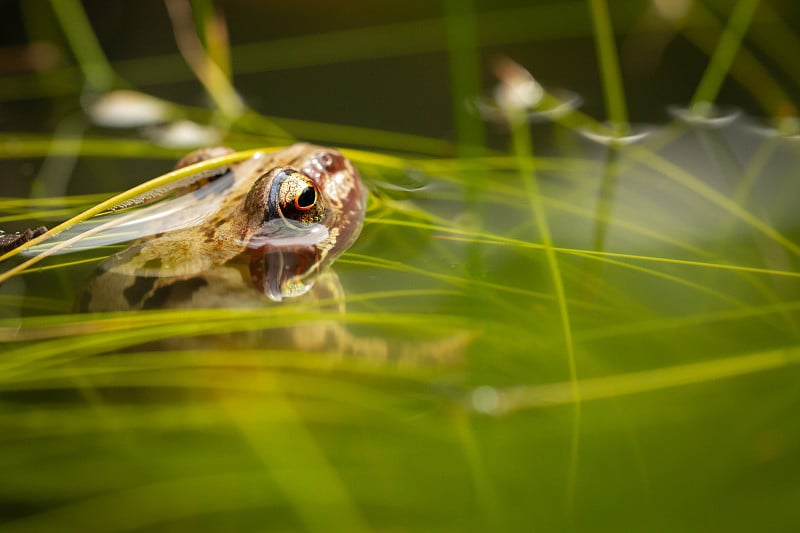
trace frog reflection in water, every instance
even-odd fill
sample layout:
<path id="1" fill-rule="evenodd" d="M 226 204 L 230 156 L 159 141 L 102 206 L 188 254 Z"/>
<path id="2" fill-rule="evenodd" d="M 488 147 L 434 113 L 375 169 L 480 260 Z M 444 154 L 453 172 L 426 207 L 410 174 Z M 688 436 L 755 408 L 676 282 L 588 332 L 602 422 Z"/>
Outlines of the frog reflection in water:
<path id="1" fill-rule="evenodd" d="M 261 307 L 289 297 L 296 303 L 310 302 L 312 309 L 319 309 L 318 301 L 343 302 L 343 292 L 337 276 L 327 267 L 356 240 L 362 227 L 366 205 L 366 191 L 353 164 L 337 151 L 307 144 L 297 144 L 278 152 L 262 154 L 222 169 L 212 178 L 218 192 L 197 201 L 214 203 L 214 210 L 201 223 L 153 235 L 106 259 L 91 278 L 78 304 L 81 311 L 99 311 L 166 308 Z M 383 339 L 355 337 L 336 320 L 290 328 L 281 332 L 283 339 L 270 338 L 270 346 L 282 345 L 298 349 L 344 352 L 381 359 L 395 357 L 430 360 L 449 359 L 457 345 L 463 345 L 464 337 L 422 346 L 394 346 L 403 354 L 392 354 Z M 178 163 L 177 168 L 231 152 L 227 147 L 201 149 L 186 156 Z M 342 303 L 334 303 L 335 311 L 344 311 Z"/>

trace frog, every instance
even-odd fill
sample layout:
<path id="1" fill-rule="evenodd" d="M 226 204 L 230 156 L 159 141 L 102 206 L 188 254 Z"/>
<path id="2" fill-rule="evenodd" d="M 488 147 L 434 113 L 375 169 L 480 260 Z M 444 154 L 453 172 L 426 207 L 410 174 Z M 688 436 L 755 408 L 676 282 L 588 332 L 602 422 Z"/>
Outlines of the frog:
<path id="1" fill-rule="evenodd" d="M 160 231 L 138 240 L 103 261 L 90 278 L 77 305 L 79 312 L 94 312 L 165 308 L 252 306 L 263 305 L 264 299 L 275 302 L 302 296 L 313 288 L 316 278 L 357 239 L 363 225 L 366 207 L 367 192 L 354 165 L 338 150 L 306 143 L 299 143 L 275 152 L 257 152 L 249 159 L 217 169 L 210 175 L 200 176 L 178 193 L 184 206 L 171 216 L 185 216 L 194 209 L 193 202 L 205 205 L 199 222 L 189 215 L 190 223 L 177 224 L 175 229 Z M 233 152 L 228 147 L 208 147 L 191 152 L 177 162 L 176 169 Z"/>
<path id="2" fill-rule="evenodd" d="M 358 358 L 382 364 L 391 361 L 405 365 L 458 365 L 464 348 L 474 335 L 468 331 L 425 342 L 358 335 L 335 317 L 345 315 L 345 292 L 331 264 L 357 240 L 363 226 L 368 194 L 354 165 L 336 149 L 301 143 L 273 153 L 257 153 L 254 157 L 201 177 L 180 195 L 181 209 L 168 208 L 171 217 L 194 211 L 195 204 L 202 204 L 200 222 L 192 215 L 169 231 L 159 231 L 138 240 L 104 260 L 90 278 L 77 304 L 79 312 L 127 311 L 155 309 L 236 308 L 262 308 L 284 304 L 289 300 L 304 311 L 304 322 L 270 329 L 162 340 L 159 346 L 185 349 L 262 347 Z M 211 147 L 192 152 L 176 163 L 179 168 L 233 151 L 226 147 Z M 160 212 L 156 203 L 152 213 Z"/>

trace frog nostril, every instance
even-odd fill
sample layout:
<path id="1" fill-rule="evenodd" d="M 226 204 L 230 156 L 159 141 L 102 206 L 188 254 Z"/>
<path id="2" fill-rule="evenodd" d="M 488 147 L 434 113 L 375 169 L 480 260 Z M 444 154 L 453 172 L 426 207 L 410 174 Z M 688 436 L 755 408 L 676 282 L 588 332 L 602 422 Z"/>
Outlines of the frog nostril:
<path id="1" fill-rule="evenodd" d="M 309 164 L 318 171 L 322 173 L 332 174 L 344 170 L 346 166 L 344 157 L 339 154 L 336 154 L 328 152 L 321 152 L 314 155 Z"/>
<path id="2" fill-rule="evenodd" d="M 332 166 L 334 162 L 332 155 L 324 152 L 318 155 L 318 159 L 320 163 L 323 167 L 328 168 Z"/>

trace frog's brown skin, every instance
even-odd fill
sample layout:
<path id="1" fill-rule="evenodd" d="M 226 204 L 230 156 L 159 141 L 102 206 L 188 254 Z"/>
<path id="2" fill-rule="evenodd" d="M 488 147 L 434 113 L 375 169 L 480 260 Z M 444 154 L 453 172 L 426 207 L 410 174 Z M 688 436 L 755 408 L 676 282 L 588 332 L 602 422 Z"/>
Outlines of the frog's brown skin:
<path id="1" fill-rule="evenodd" d="M 353 165 L 336 150 L 302 143 L 271 154 L 261 154 L 227 168 L 233 180 L 226 190 L 217 211 L 199 225 L 167 232 L 139 241 L 104 261 L 90 281 L 79 304 L 81 311 L 103 311 L 151 308 L 247 305 L 240 296 L 232 301 L 231 284 L 247 287 L 274 300 L 303 293 L 312 285 L 316 274 L 350 246 L 359 234 L 363 222 L 366 200 L 365 190 Z M 325 238 L 315 243 L 276 243 L 270 236 L 276 225 L 306 227 L 316 224 L 328 230 Z M 177 168 L 231 152 L 228 148 L 215 147 L 195 151 L 178 162 Z M 313 195 L 304 186 L 312 186 Z M 223 292 L 230 294 L 226 302 Z"/>

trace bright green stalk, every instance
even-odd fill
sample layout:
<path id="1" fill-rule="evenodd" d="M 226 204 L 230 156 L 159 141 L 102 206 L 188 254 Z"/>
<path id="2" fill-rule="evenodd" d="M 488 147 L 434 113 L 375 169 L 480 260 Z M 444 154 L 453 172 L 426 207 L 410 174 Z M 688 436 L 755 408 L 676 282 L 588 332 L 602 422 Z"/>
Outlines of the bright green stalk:
<path id="1" fill-rule="evenodd" d="M 479 92 L 480 83 L 476 20 L 473 0 L 445 0 L 446 16 L 445 18 L 453 111 L 460 155 L 465 156 L 473 155 L 484 144 L 485 134 L 482 122 L 468 110 L 466 106 L 468 99 L 475 98 Z"/>
<path id="2" fill-rule="evenodd" d="M 714 102 L 737 53 L 743 38 L 760 0 L 740 0 L 734 8 L 727 26 L 723 32 L 716 49 L 691 101 L 692 107 L 702 102 Z"/>
<path id="3" fill-rule="evenodd" d="M 606 0 L 589 0 L 591 8 L 595 42 L 603 84 L 607 112 L 610 120 L 616 128 L 621 128 L 616 132 L 623 136 L 627 130 L 628 119 L 624 93 L 614 36 Z"/>
<path id="4" fill-rule="evenodd" d="M 525 185 L 534 219 L 540 235 L 553 283 L 561 321 L 564 345 L 567 357 L 573 404 L 574 408 L 569 470 L 567 487 L 568 509 L 572 508 L 577 470 L 581 407 L 580 390 L 578 381 L 570 314 L 561 272 L 553 242 L 543 201 L 539 189 L 533 157 L 533 146 L 528 123 L 520 113 L 510 109 L 509 114 L 512 131 L 513 145 L 521 178 Z"/>
<path id="5" fill-rule="evenodd" d="M 189 66 L 203 85 L 219 111 L 229 120 L 234 120 L 242 117 L 247 110 L 225 72 L 209 56 L 198 35 L 190 4 L 181 0 L 171 0 L 166 2 L 167 10 L 171 18 L 177 46 Z"/>
<path id="6" fill-rule="evenodd" d="M 98 91 L 105 91 L 111 89 L 115 76 L 114 72 L 105 56 L 79 0 L 51 0 L 51 5 L 58 19 L 86 80 L 92 88 Z"/>
<path id="7" fill-rule="evenodd" d="M 46 239 L 63 231 L 76 224 L 108 210 L 124 202 L 135 198 L 147 192 L 174 182 L 199 172 L 231 163 L 238 162 L 253 156 L 259 150 L 250 150 L 230 154 L 200 162 L 189 166 L 174 170 L 128 190 L 98 204 L 76 216 L 53 228 L 43 235 L 32 240 L 0 256 L 0 262 L 21 252 L 41 242 Z M 48 256 L 47 252 L 29 258 L 24 262 L 0 274 L 0 284 L 16 274 L 37 263 Z M 52 252 L 70 244 L 82 236 L 78 236 L 61 243 L 49 251 Z M 89 236 L 87 231 L 83 236 Z"/>

